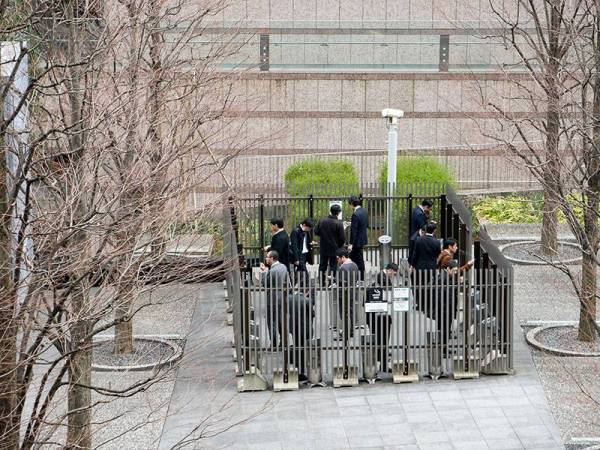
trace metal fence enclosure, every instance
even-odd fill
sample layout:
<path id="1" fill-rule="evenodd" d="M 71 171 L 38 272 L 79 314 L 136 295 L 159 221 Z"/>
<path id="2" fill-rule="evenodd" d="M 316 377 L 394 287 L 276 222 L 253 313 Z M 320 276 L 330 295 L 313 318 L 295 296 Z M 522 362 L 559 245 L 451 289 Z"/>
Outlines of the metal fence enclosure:
<path id="1" fill-rule="evenodd" d="M 321 274 L 314 265 L 306 272 L 295 273 L 276 263 L 268 270 L 258 265 L 267 237 L 265 227 L 271 216 L 285 217 L 296 226 L 302 218 L 328 209 L 330 202 L 340 198 L 340 194 L 320 191 L 319 195 L 293 195 L 284 192 L 255 194 L 251 188 L 231 199 L 225 213 L 225 257 L 232 262 L 227 278 L 228 298 L 232 308 L 239 391 L 273 389 L 277 391 L 295 389 L 304 382 L 311 386 L 329 384 L 336 387 L 357 385 L 361 380 L 372 383 L 380 379 L 396 382 L 414 382 L 425 376 L 432 377 L 474 378 L 482 374 L 510 374 L 513 370 L 513 269 L 490 240 L 484 227 L 478 240 L 471 242 L 471 224 L 469 212 L 451 189 L 445 186 L 435 186 L 429 191 L 399 187 L 390 195 L 385 195 L 375 186 L 362 186 L 360 191 L 375 225 L 369 231 L 369 241 L 386 231 L 384 219 L 379 225 L 377 219 L 393 201 L 395 232 L 403 238 L 394 242 L 392 259 L 400 265 L 396 274 L 382 270 L 378 246 L 372 244 L 365 252 L 366 260 L 371 261 L 363 277 L 350 266 L 333 274 Z M 440 237 L 456 237 L 459 241 L 460 268 L 424 271 L 411 269 L 405 261 L 410 213 L 420 199 L 433 198 Z M 475 264 L 470 268 L 463 266 L 473 253 Z"/>

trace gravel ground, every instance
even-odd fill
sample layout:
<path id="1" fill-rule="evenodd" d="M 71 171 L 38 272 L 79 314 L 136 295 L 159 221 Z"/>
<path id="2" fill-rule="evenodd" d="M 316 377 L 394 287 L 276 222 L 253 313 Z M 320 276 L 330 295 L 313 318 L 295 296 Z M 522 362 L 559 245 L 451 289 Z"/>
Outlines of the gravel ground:
<path id="1" fill-rule="evenodd" d="M 574 438 L 600 438 L 600 384 L 597 377 L 600 372 L 600 358 L 572 357 L 557 357 L 532 349 L 533 358 L 540 377 L 545 394 L 556 421 L 561 430 L 561 434 L 564 442 L 568 442 Z"/>
<path id="2" fill-rule="evenodd" d="M 557 262 L 575 259 L 581 257 L 581 253 L 580 249 L 570 245 L 558 244 L 558 254 L 551 257 L 543 255 L 539 243 L 521 243 L 521 244 L 509 246 L 502 250 L 502 252 L 505 256 L 519 260 L 537 263 L 548 261 Z"/>
<path id="3" fill-rule="evenodd" d="M 114 354 L 114 342 L 110 341 L 99 343 L 93 347 L 93 361 L 95 364 L 111 366 L 130 366 L 151 364 L 158 363 L 165 361 L 173 355 L 173 348 L 167 344 L 162 342 L 142 339 L 134 339 L 134 351 L 130 354 Z"/>
<path id="4" fill-rule="evenodd" d="M 544 353 L 530 348 L 544 391 L 565 443 L 574 438 L 600 438 L 600 383 L 597 378 L 600 371 L 600 358 L 588 357 L 561 357 Z M 548 266 L 522 266 L 515 266 L 515 319 L 524 322 L 531 320 L 560 321 L 577 321 L 579 313 L 579 304 L 568 277 L 556 269 Z M 575 276 L 579 276 L 580 266 L 571 266 Z M 581 448 L 578 444 L 569 448 Z"/>
<path id="5" fill-rule="evenodd" d="M 109 450 L 149 450 L 157 448 L 167 414 L 168 405 L 173 391 L 175 373 L 171 372 L 161 381 L 151 386 L 148 390 L 127 398 L 112 399 L 109 403 L 99 405 L 94 412 L 94 422 L 95 420 L 93 447 Z M 149 376 L 149 372 L 125 373 L 104 372 L 94 374 L 94 382 L 115 389 L 124 388 L 144 379 Z M 95 396 L 97 400 L 106 400 L 106 397 Z"/>
<path id="6" fill-rule="evenodd" d="M 501 241 L 507 238 L 521 237 L 525 240 L 532 239 L 538 239 L 541 234 L 541 224 L 500 224 L 484 223 L 485 227 L 492 239 Z M 558 238 L 564 240 L 574 240 L 575 237 L 567 224 L 558 224 Z"/>
<path id="7" fill-rule="evenodd" d="M 536 335 L 536 338 L 542 343 L 550 347 L 568 351 L 583 352 L 600 352 L 600 340 L 593 343 L 587 343 L 578 340 L 578 333 L 577 328 L 569 326 L 567 327 L 555 327 L 543 330 Z"/>
<path id="8" fill-rule="evenodd" d="M 515 318 L 522 321 L 531 320 L 578 320 L 579 304 L 568 277 L 554 268 L 547 266 L 515 266 Z M 572 271 L 579 273 L 578 266 L 571 266 Z"/>
<path id="9" fill-rule="evenodd" d="M 133 395 L 109 396 L 93 391 L 92 401 L 96 404 L 93 415 L 94 428 L 93 433 L 93 448 L 112 450 L 151 450 L 157 448 L 168 411 L 168 407 L 173 391 L 176 369 L 167 371 L 150 387 Z M 141 309 L 133 321 L 134 334 L 158 335 L 163 334 L 174 334 L 186 337 L 190 330 L 190 323 L 196 304 L 196 292 L 202 287 L 198 284 L 163 286 L 151 292 L 142 293 L 135 306 L 149 305 Z M 153 376 L 151 371 L 131 372 L 94 372 L 92 374 L 92 382 L 95 387 L 114 390 L 125 390 Z M 57 393 L 51 416 L 57 420 L 64 418 L 66 408 L 66 392 L 62 391 Z M 64 425 L 59 425 L 52 433 L 52 442 L 64 443 L 66 431 Z M 100 352 L 107 352 L 112 344 L 100 347 Z M 62 448 L 58 445 L 44 444 L 44 448 Z M 30 408 L 33 399 L 29 398 L 26 409 Z M 113 330 L 108 330 L 105 334 L 110 334 Z"/>

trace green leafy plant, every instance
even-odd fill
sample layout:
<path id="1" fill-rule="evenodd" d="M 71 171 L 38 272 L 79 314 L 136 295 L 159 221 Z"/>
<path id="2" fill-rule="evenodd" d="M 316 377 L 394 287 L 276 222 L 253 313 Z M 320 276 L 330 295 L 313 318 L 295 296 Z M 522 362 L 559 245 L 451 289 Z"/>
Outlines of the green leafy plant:
<path id="1" fill-rule="evenodd" d="M 440 195 L 440 186 L 445 185 L 456 186 L 455 180 L 449 168 L 433 157 L 422 156 L 399 157 L 396 166 L 396 195 L 401 196 L 409 194 L 413 195 L 412 208 L 416 207 L 423 199 L 434 199 Z M 394 228 L 396 236 L 402 237 L 404 245 L 408 245 L 409 221 L 405 219 L 411 215 L 408 203 L 403 201 L 396 201 L 394 207 Z M 379 175 L 379 183 L 382 194 L 386 192 L 388 171 L 387 161 L 381 165 Z M 430 217 L 434 220 L 439 220 L 440 216 L 437 202 L 434 202 L 434 207 Z"/>
<path id="2" fill-rule="evenodd" d="M 315 221 L 328 215 L 331 201 L 337 200 L 342 202 L 343 216 L 346 221 L 350 217 L 351 211 L 347 204 L 347 198 L 351 195 L 358 195 L 360 191 L 359 175 L 354 165 L 351 161 L 340 159 L 311 159 L 297 162 L 291 165 L 286 172 L 284 178 L 286 193 L 296 198 L 288 202 L 285 213 L 280 216 L 285 218 L 286 228 L 292 228 L 305 218 L 312 215 Z"/>
<path id="3" fill-rule="evenodd" d="M 492 223 L 504 224 L 527 223 L 542 223 L 542 213 L 544 202 L 542 194 L 536 193 L 529 196 L 517 195 L 490 197 L 482 200 L 473 205 L 473 210 L 479 219 Z M 583 221 L 583 216 L 581 204 L 581 198 L 575 194 L 570 194 L 567 199 L 573 209 L 578 220 Z M 562 223 L 566 222 L 565 215 L 560 209 L 558 212 L 558 220 Z"/>
<path id="4" fill-rule="evenodd" d="M 396 169 L 396 182 L 399 184 L 424 183 L 437 183 L 441 184 L 446 183 L 455 186 L 456 184 L 453 174 L 448 167 L 439 162 L 436 158 L 422 156 L 424 157 L 400 157 L 397 162 Z M 384 162 L 381 167 L 379 177 L 380 184 L 384 187 L 387 183 L 387 170 L 388 172 L 387 162 Z"/>

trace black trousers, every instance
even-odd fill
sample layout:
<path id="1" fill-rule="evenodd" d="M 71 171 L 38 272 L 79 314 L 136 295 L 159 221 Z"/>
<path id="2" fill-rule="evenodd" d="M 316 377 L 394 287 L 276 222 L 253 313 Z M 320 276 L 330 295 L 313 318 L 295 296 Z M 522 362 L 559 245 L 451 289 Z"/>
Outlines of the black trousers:
<path id="1" fill-rule="evenodd" d="M 381 364 L 381 371 L 387 371 L 388 367 L 388 345 L 391 332 L 391 317 L 386 313 L 366 313 L 366 321 L 369 327 L 371 334 L 375 337 L 373 345 L 375 346 L 376 358 Z"/>
<path id="2" fill-rule="evenodd" d="M 306 260 L 307 254 L 301 254 L 295 266 L 295 278 L 297 286 L 305 290 L 309 288 L 309 278 L 307 269 L 306 264 Z"/>
<path id="3" fill-rule="evenodd" d="M 319 266 L 319 271 L 321 274 L 323 284 L 325 284 L 325 277 L 327 272 L 328 266 L 332 275 L 335 275 L 337 268 L 337 261 L 335 255 L 321 255 Z"/>
<path id="4" fill-rule="evenodd" d="M 364 278 L 365 268 L 365 266 L 363 254 L 363 248 L 361 247 L 354 247 L 354 245 L 349 255 L 350 259 L 356 264 L 359 270 L 361 275 L 361 279 Z"/>
<path id="5" fill-rule="evenodd" d="M 269 331 L 270 338 L 272 347 L 278 347 L 280 344 L 280 337 L 283 337 L 280 316 L 282 315 L 281 304 L 281 299 L 269 296 L 267 299 L 267 309 L 266 313 L 267 323 L 267 327 Z"/>

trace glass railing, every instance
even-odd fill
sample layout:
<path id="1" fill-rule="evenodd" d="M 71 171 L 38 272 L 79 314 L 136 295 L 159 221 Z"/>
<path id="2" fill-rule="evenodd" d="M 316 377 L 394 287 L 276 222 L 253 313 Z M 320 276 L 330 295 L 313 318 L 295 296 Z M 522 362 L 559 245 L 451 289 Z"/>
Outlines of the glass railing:
<path id="1" fill-rule="evenodd" d="M 302 34 L 276 33 L 268 35 L 268 44 L 263 40 L 263 47 L 267 46 L 268 63 L 261 68 L 272 72 L 283 71 L 424 71 L 428 72 L 449 71 L 477 71 L 522 70 L 518 55 L 498 40 L 484 39 L 463 34 L 449 36 L 447 47 L 442 53 L 440 46 L 442 41 L 440 35 L 375 33 L 371 34 L 318 34 L 312 33 Z M 222 62 L 222 69 L 247 68 L 259 68 L 261 51 L 260 34 L 239 38 L 239 50 Z M 201 54 L 203 45 L 209 49 L 210 36 L 203 36 L 204 42 L 194 42 L 194 51 Z M 447 64 L 442 64 L 443 58 L 447 58 Z"/>

